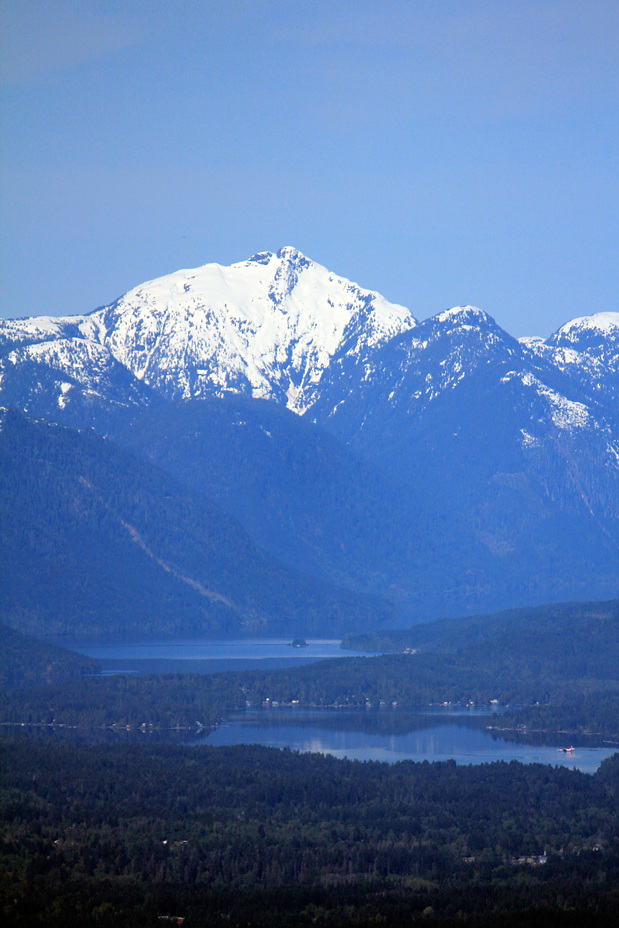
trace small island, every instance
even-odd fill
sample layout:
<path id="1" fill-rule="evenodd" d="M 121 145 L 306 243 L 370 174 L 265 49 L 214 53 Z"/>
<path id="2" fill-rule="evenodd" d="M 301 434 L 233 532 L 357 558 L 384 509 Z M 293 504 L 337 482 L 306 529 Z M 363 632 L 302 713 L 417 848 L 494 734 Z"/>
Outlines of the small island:
<path id="1" fill-rule="evenodd" d="M 297 648 L 305 648 L 309 646 L 307 642 L 304 638 L 294 638 L 289 644 L 289 646 Z"/>

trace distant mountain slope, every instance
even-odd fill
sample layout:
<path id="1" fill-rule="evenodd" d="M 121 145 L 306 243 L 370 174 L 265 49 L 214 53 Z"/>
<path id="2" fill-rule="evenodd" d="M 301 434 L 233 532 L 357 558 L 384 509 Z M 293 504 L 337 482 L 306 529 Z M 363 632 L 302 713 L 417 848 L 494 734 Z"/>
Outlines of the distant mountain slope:
<path id="1" fill-rule="evenodd" d="M 352 627 L 384 622 L 393 611 L 384 601 L 357 596 L 294 573 L 261 552 L 232 518 L 201 496 L 191 492 L 145 462 L 141 462 L 96 435 L 33 422 L 14 412 L 3 413 L 0 428 L 0 586 L 3 590 L 0 619 L 19 630 L 37 634 L 81 636 L 195 634 L 220 635 L 337 633 Z"/>
<path id="2" fill-rule="evenodd" d="M 595 393 L 599 401 L 617 409 L 616 402 L 619 396 L 619 312 L 603 312 L 577 318 L 566 323 L 545 342 L 548 348 L 554 352 L 554 361 L 555 365 L 568 371 L 576 379 L 586 378 L 588 391 Z"/>
<path id="3" fill-rule="evenodd" d="M 485 488 L 480 481 L 466 485 L 458 471 L 467 463 L 459 458 L 441 464 L 446 473 L 423 474 L 419 460 L 393 480 L 307 420 L 268 402 L 229 397 L 219 400 L 186 402 L 143 413 L 118 439 L 230 511 L 269 552 L 318 577 L 385 596 L 398 604 L 403 622 L 533 602 L 591 596 L 601 587 L 611 595 L 616 589 L 619 561 L 611 540 L 586 512 L 564 512 L 559 502 L 552 500 L 523 468 L 519 474 L 489 471 Z M 496 465 L 489 450 L 483 464 Z"/>
<path id="4" fill-rule="evenodd" d="M 199 490 L 237 518 L 263 548 L 301 570 L 341 584 L 397 597 L 396 578 L 415 564 L 429 528 L 420 501 L 403 497 L 399 489 L 325 430 L 273 403 L 228 395 L 224 398 L 183 402 L 145 411 L 126 429 L 114 437 L 123 445 L 154 462 L 195 490 Z"/>
<path id="5" fill-rule="evenodd" d="M 0 395 L 4 406 L 19 408 L 25 413 L 76 428 L 92 427 L 102 434 L 106 434 L 141 408 L 160 405 L 161 401 L 155 391 L 139 381 L 118 362 L 114 359 L 105 347 L 81 338 L 60 338 L 53 341 L 16 347 L 0 359 Z"/>
<path id="6" fill-rule="evenodd" d="M 619 575 L 619 419 L 616 409 L 590 381 L 547 361 L 546 355 L 514 340 L 483 313 L 469 307 L 440 314 L 392 340 L 377 353 L 371 369 L 345 379 L 330 377 L 312 411 L 317 420 L 400 482 L 408 481 L 430 506 L 444 507 L 447 519 L 468 549 L 471 581 L 482 582 L 488 568 L 494 584 L 503 583 L 509 597 L 503 602 L 524 603 L 519 593 L 527 589 L 532 602 L 546 589 L 546 600 L 616 595 Z"/>
<path id="7" fill-rule="evenodd" d="M 576 446 L 595 444 L 603 462 L 619 473 L 619 411 L 607 398 L 605 387 L 619 365 L 612 357 L 607 369 L 599 356 L 587 356 L 578 367 L 572 354 L 561 364 L 554 347 L 536 342 L 521 344 L 502 330 L 490 316 L 472 307 L 463 307 L 438 314 L 392 340 L 377 353 L 370 368 L 356 369 L 346 380 L 333 370 L 323 382 L 321 396 L 312 409 L 312 417 L 352 446 L 381 461 L 382 467 L 399 476 L 417 467 L 432 469 L 439 480 L 449 458 L 456 469 L 464 468 L 469 479 L 484 481 L 500 462 L 570 442 Z M 579 375 L 583 369 L 597 369 L 597 379 Z"/>
<path id="8" fill-rule="evenodd" d="M 0 690 L 37 686 L 68 681 L 89 674 L 97 673 L 100 669 L 99 663 L 94 659 L 59 646 L 38 640 L 0 624 Z"/>

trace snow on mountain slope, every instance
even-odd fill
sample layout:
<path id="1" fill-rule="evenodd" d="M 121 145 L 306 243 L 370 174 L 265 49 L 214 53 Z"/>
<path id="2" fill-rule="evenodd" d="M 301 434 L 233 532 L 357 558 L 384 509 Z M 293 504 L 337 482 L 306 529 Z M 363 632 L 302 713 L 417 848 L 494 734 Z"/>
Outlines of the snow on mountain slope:
<path id="1" fill-rule="evenodd" d="M 376 415 L 376 426 L 382 429 L 387 421 L 395 421 L 398 409 L 409 423 L 422 415 L 426 405 L 456 387 L 477 368 L 498 360 L 507 361 L 522 352 L 518 342 L 501 329 L 491 317 L 475 307 L 453 307 L 430 318 L 391 340 L 361 370 L 358 365 L 338 370 L 336 363 L 321 387 L 321 395 L 312 409 L 312 415 L 320 423 L 334 429 L 341 438 L 348 440 L 369 428 L 372 420 Z"/>
<path id="2" fill-rule="evenodd" d="M 578 351 L 531 340 L 521 343 L 502 330 L 490 316 L 472 307 L 456 307 L 424 321 L 389 342 L 374 356 L 370 370 L 349 371 L 349 377 L 328 376 L 322 386 L 322 395 L 310 412 L 312 417 L 402 481 L 412 477 L 428 488 L 442 486 L 444 493 L 470 493 L 474 484 L 482 489 L 497 475 L 525 473 L 561 498 L 570 494 L 577 500 L 603 498 L 605 515 L 617 512 L 617 503 L 611 504 L 618 480 L 619 426 L 614 408 L 601 401 L 603 389 L 595 390 L 587 376 L 579 376 L 583 366 Z M 556 351 L 573 353 L 573 367 L 558 364 Z"/>
<path id="3" fill-rule="evenodd" d="M 127 410 L 156 402 L 156 396 L 116 361 L 104 346 L 83 338 L 59 337 L 55 340 L 27 344 L 23 342 L 0 357 L 0 394 L 4 404 L 16 407 L 31 415 L 77 427 L 90 426 L 106 432 L 119 415 L 124 415 Z"/>
<path id="4" fill-rule="evenodd" d="M 66 325 L 79 321 L 81 317 L 66 319 L 41 316 L 22 319 L 6 319 L 0 320 L 0 349 L 10 347 L 50 341 L 64 337 Z"/>
<path id="5" fill-rule="evenodd" d="M 562 326 L 548 341 L 554 344 L 561 344 L 570 343 L 574 345 L 580 345 L 584 350 L 592 346 L 606 348 L 612 343 L 616 351 L 619 346 L 619 312 L 603 312 L 587 316 L 574 318 Z"/>
<path id="6" fill-rule="evenodd" d="M 334 353 L 355 332 L 353 351 L 360 353 L 371 350 L 416 322 L 408 310 L 336 276 L 288 246 L 276 254 L 264 253 L 227 268 L 213 263 L 191 271 L 181 271 L 139 286 L 108 307 L 98 311 L 81 327 L 99 337 L 115 357 L 139 379 L 155 387 L 168 398 L 189 398 L 216 394 L 230 390 L 278 400 L 302 414 L 315 397 L 318 384 Z"/>
<path id="7" fill-rule="evenodd" d="M 273 400 L 300 414 L 311 409 L 311 416 L 349 440 L 379 408 L 391 418 L 400 407 L 409 419 L 423 415 L 428 404 L 455 390 L 473 371 L 503 362 L 510 366 L 497 371 L 497 386 L 507 371 L 515 370 L 527 395 L 532 392 L 525 375 L 563 399 L 556 401 L 603 409 L 605 418 L 615 420 L 619 391 L 619 314 L 609 312 L 571 320 L 548 339 L 514 339 L 483 311 L 470 306 L 450 308 L 418 324 L 409 311 L 328 271 L 288 246 L 277 253 L 265 252 L 226 268 L 214 263 L 192 270 L 182 270 L 136 287 L 112 304 L 80 317 L 0 320 L 0 396 L 35 415 L 68 414 L 80 394 L 84 410 L 95 404 L 130 407 L 158 400 L 200 398 L 231 392 Z"/>
<path id="8" fill-rule="evenodd" d="M 468 374 L 481 364 L 512 358 L 519 350 L 514 339 L 498 326 L 494 319 L 476 307 L 467 306 L 453 308 L 435 315 L 420 325 L 418 331 L 399 340 L 405 354 L 407 369 L 413 366 L 417 373 L 423 377 L 423 383 L 419 382 L 416 395 L 429 402 L 446 389 L 452 389 Z"/>
<path id="9" fill-rule="evenodd" d="M 429 404 L 454 390 L 476 371 L 487 371 L 497 390 L 509 380 L 518 379 L 524 407 L 529 408 L 531 394 L 536 392 L 548 414 L 542 418 L 565 430 L 582 427 L 584 422 L 591 424 L 599 417 L 614 419 L 612 401 L 619 383 L 619 314 L 609 313 L 573 320 L 545 341 L 538 338 L 514 339 L 483 311 L 466 305 L 441 312 L 396 337 L 379 351 L 363 371 L 351 370 L 346 378 L 334 370 L 322 384 L 321 396 L 311 411 L 318 421 L 335 427 L 339 435 L 348 439 L 367 427 L 375 409 L 390 410 L 389 417 L 393 417 L 395 409 L 401 406 L 410 422 L 424 416 Z M 355 410 L 363 408 L 363 419 L 355 421 Z"/>
<path id="10" fill-rule="evenodd" d="M 367 356 L 396 334 L 415 325 L 411 312 L 324 269 L 288 246 L 275 254 L 267 252 L 226 268 L 214 263 L 192 270 L 183 270 L 142 284 L 113 303 L 86 316 L 61 319 L 38 318 L 0 323 L 0 344 L 7 353 L 13 345 L 22 353 L 6 357 L 7 365 L 51 356 L 55 370 L 61 367 L 89 390 L 100 383 L 102 349 L 140 381 L 170 399 L 212 396 L 232 391 L 282 402 L 300 414 L 314 401 L 321 378 L 335 353 L 342 350 L 350 356 Z"/>
<path id="11" fill-rule="evenodd" d="M 110 380 L 110 370 L 115 366 L 109 352 L 104 347 L 94 342 L 83 339 L 57 338 L 59 339 L 16 348 L 8 353 L 5 360 L 7 364 L 16 366 L 26 361 L 48 365 L 51 369 L 61 372 L 70 370 L 73 377 L 83 385 L 95 389 L 103 378 Z"/>
<path id="12" fill-rule="evenodd" d="M 575 429 L 584 429 L 592 425 L 592 416 L 586 405 L 579 402 L 570 400 L 545 384 L 532 374 L 528 372 L 509 371 L 500 381 L 505 384 L 516 378 L 524 388 L 536 394 L 538 399 L 542 400 L 547 412 L 547 419 L 551 421 L 555 427 L 564 431 L 571 431 Z M 543 421 L 540 417 L 539 421 Z"/>
<path id="13" fill-rule="evenodd" d="M 619 419 L 618 401 L 619 397 L 619 313 L 607 312 L 573 319 L 565 324 L 546 340 L 538 339 L 521 339 L 520 341 L 530 353 L 568 378 L 574 390 L 582 392 L 580 397 L 605 407 L 608 415 Z"/>

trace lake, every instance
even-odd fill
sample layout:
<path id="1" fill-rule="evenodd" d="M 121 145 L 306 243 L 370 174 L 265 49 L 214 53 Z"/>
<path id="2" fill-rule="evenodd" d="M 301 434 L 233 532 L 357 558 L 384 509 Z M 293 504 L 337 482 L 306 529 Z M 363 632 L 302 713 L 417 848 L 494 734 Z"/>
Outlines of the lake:
<path id="1" fill-rule="evenodd" d="M 231 712 L 214 731 L 165 730 L 157 731 L 99 729 L 95 730 L 46 726 L 8 726 L 2 729 L 10 734 L 87 743 L 107 743 L 180 744 L 212 746 L 254 744 L 303 752 L 316 752 L 359 761 L 453 761 L 466 765 L 499 761 L 550 764 L 593 774 L 605 758 L 617 752 L 619 745 L 606 745 L 599 739 L 574 739 L 575 747 L 573 754 L 562 753 L 557 744 L 569 745 L 572 741 L 561 742 L 551 736 L 531 734 L 525 738 L 518 734 L 497 731 L 501 712 L 450 707 L 378 710 L 307 709 L 282 707 L 277 709 L 253 709 Z"/>
<path id="2" fill-rule="evenodd" d="M 310 710 L 280 707 L 231 713 L 214 732 L 198 734 L 187 732 L 119 732 L 75 733 L 56 731 L 56 737 L 74 737 L 98 740 L 154 740 L 168 742 L 217 745 L 257 744 L 306 752 L 311 751 L 365 761 L 439 761 L 453 759 L 459 764 L 477 764 L 495 761 L 554 764 L 593 773 L 604 759 L 617 751 L 619 747 L 590 739 L 576 741 L 574 754 L 561 753 L 558 748 L 572 744 L 571 735 L 566 742 L 532 734 L 526 738 L 499 732 L 500 710 L 440 707 L 411 710 Z M 104 673 L 211 673 L 223 671 L 288 667 L 328 658 L 346 658 L 362 656 L 364 652 L 341 650 L 339 639 L 307 639 L 308 648 L 291 648 L 289 639 L 251 639 L 218 641 L 199 639 L 176 639 L 164 641 L 117 642 L 112 644 L 63 643 L 100 661 Z"/>
<path id="3" fill-rule="evenodd" d="M 500 723 L 500 715 L 489 710 L 448 709 L 392 710 L 309 710 L 284 708 L 273 710 L 251 710 L 232 714 L 202 742 L 214 745 L 257 744 L 306 752 L 318 752 L 351 759 L 395 762 L 403 760 L 424 761 L 441 761 L 453 759 L 459 764 L 478 764 L 496 761 L 552 764 L 593 773 L 604 759 L 617 751 L 619 746 L 607 746 L 600 743 L 586 744 L 577 741 L 573 754 L 561 753 L 556 743 L 545 743 L 543 738 L 507 740 L 505 735 L 486 726 Z"/>
<path id="4" fill-rule="evenodd" d="M 110 644 L 88 643 L 81 641 L 61 642 L 67 647 L 97 659 L 104 673 L 210 673 L 226 671 L 287 668 L 328 658 L 348 658 L 362 656 L 366 652 L 341 650 L 340 639 L 307 639 L 307 647 L 302 648 L 292 647 L 290 638 L 230 640 L 178 639 L 162 641 L 115 642 Z"/>

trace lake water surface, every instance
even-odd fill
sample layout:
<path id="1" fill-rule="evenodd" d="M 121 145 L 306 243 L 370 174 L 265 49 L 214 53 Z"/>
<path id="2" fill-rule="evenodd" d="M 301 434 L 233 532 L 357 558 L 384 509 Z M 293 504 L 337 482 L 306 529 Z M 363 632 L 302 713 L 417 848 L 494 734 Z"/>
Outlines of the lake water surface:
<path id="1" fill-rule="evenodd" d="M 257 744 L 306 752 L 319 752 L 352 759 L 394 762 L 403 760 L 424 761 L 442 761 L 452 759 L 459 764 L 478 764 L 496 761 L 554 764 L 593 773 L 604 759 L 617 751 L 619 746 L 577 743 L 573 755 L 557 749 L 556 743 L 533 743 L 522 740 L 508 740 L 488 724 L 500 725 L 500 715 L 485 711 L 447 709 L 367 711 L 363 710 L 303 710 L 299 709 L 253 710 L 230 715 L 203 743 L 217 745 Z"/>
<path id="2" fill-rule="evenodd" d="M 573 754 L 562 753 L 558 748 L 572 744 L 571 735 L 565 743 L 547 737 L 530 735 L 526 739 L 499 733 L 500 712 L 443 707 L 414 710 L 309 710 L 281 707 L 277 709 L 257 709 L 231 713 L 214 732 L 197 735 L 188 732 L 108 734 L 110 738 L 152 739 L 185 743 L 219 745 L 258 744 L 306 752 L 311 751 L 365 761 L 440 761 L 452 759 L 461 764 L 477 764 L 494 761 L 536 762 L 564 766 L 593 774 L 604 758 L 618 751 L 619 747 L 588 739 L 576 741 Z M 308 648 L 292 648 L 289 639 L 254 639 L 226 641 L 176 639 L 164 641 L 119 642 L 105 645 L 74 642 L 69 647 L 99 659 L 104 673 L 211 672 L 288 667 L 328 658 L 347 658 L 361 656 L 363 652 L 341 650 L 339 639 L 308 639 Z"/>
<path id="3" fill-rule="evenodd" d="M 240 670 L 288 668 L 328 658 L 346 658 L 362 656 L 365 652 L 341 650 L 340 639 L 307 639 L 307 647 L 300 648 L 292 647 L 290 638 L 230 640 L 180 639 L 161 641 L 120 642 L 109 644 L 74 642 L 63 642 L 67 647 L 98 659 L 105 673 L 167 673 L 209 673 Z"/>
<path id="4" fill-rule="evenodd" d="M 286 709 L 252 709 L 241 712 L 231 712 L 214 731 L 97 729 L 93 730 L 47 726 L 12 726 L 6 729 L 10 734 L 91 743 L 115 743 L 119 742 L 200 745 L 213 746 L 254 744 L 303 752 L 316 752 L 359 761 L 454 761 L 458 764 L 478 764 L 498 761 L 548 764 L 594 773 L 603 760 L 619 750 L 619 745 L 609 745 L 594 739 L 575 739 L 574 753 L 564 753 L 556 746 L 561 743 L 556 737 L 531 734 L 527 738 L 498 731 L 501 715 L 485 710 L 419 708 L 415 710 L 380 710 Z"/>

